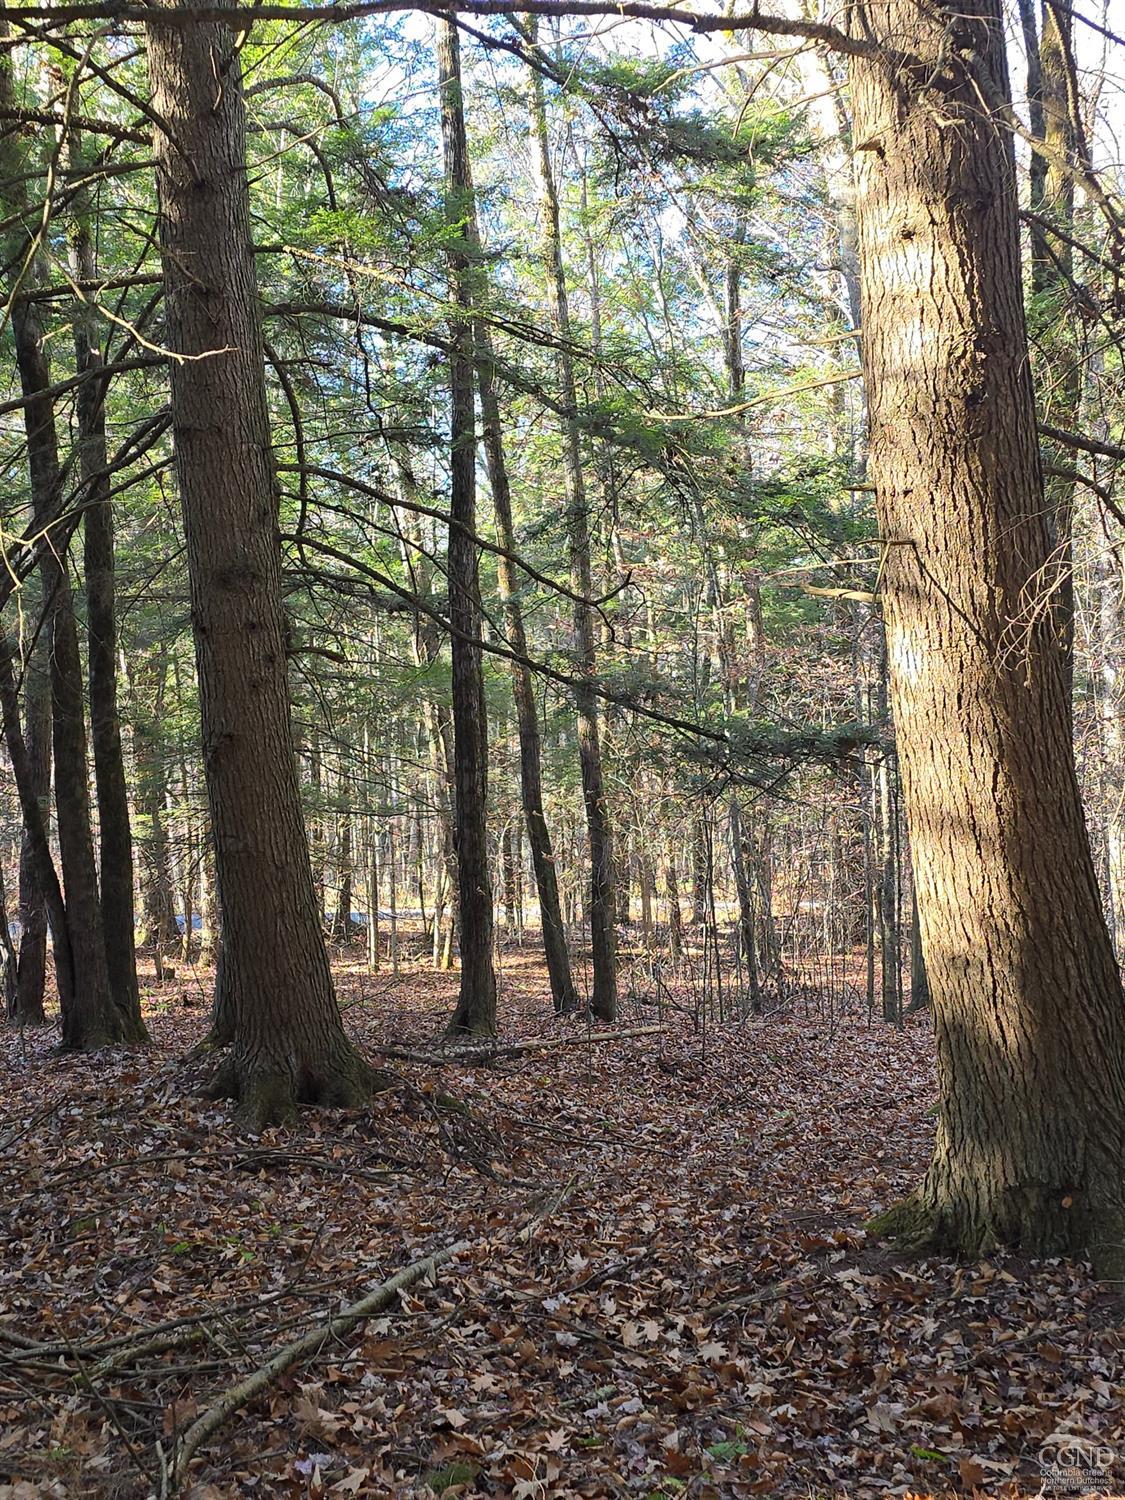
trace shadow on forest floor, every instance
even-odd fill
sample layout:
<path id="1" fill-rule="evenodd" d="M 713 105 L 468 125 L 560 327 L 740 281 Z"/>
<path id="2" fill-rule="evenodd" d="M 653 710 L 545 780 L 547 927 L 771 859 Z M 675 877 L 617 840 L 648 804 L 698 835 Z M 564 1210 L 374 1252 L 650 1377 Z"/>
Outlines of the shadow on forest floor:
<path id="1" fill-rule="evenodd" d="M 903 1260 L 867 1242 L 861 1225 L 910 1187 L 924 1169 L 932 1131 L 932 1049 L 925 1021 L 902 1034 L 859 1016 L 784 1014 L 695 1031 L 687 1015 L 671 1014 L 661 1035 L 530 1051 L 487 1065 L 394 1063 L 405 1083 L 359 1111 L 307 1114 L 297 1129 L 241 1137 L 224 1110 L 195 1096 L 200 1071 L 181 1060 L 203 1031 L 202 987 L 193 980 L 147 991 L 153 1048 L 88 1058 L 52 1056 L 52 1036 L 4 1034 L 0 1172 L 0 1497 L 141 1496 L 158 1490 L 158 1455 L 203 1408 L 286 1341 L 420 1255 L 460 1238 L 472 1248 L 395 1307 L 284 1377 L 198 1451 L 188 1492 L 198 1497 L 404 1495 L 724 1497 L 919 1494 L 1038 1495 L 1046 1440 L 1070 1430 L 1125 1458 L 1121 1349 L 1114 1302 L 1084 1267 L 995 1257 L 983 1264 Z M 369 1046 L 429 1047 L 452 1006 L 457 977 L 415 965 L 369 977 L 356 965 L 337 966 L 348 1027 Z M 508 953 L 503 964 L 502 1041 L 574 1038 L 584 1023 L 551 1018 L 544 971 L 526 955 Z M 620 1025 L 652 1023 L 637 1006 Z"/>

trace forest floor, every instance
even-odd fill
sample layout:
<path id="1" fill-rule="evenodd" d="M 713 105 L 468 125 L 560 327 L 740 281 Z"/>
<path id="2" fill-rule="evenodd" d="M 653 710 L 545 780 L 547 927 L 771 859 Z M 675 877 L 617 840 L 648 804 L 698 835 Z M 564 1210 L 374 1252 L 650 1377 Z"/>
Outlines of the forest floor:
<path id="1" fill-rule="evenodd" d="M 1070 1431 L 1125 1460 L 1121 1300 L 1083 1267 L 995 1256 L 980 1264 L 904 1259 L 869 1241 L 862 1225 L 919 1179 L 932 1141 L 933 1055 L 925 1019 L 902 1033 L 805 998 L 766 1018 L 696 1030 L 688 1013 L 668 1012 L 660 1035 L 560 1045 L 585 1034 L 585 1024 L 551 1017 L 543 971 L 528 955 L 507 953 L 503 970 L 502 1043 L 537 1038 L 551 1045 L 484 1064 L 393 1062 L 403 1082 L 360 1111 L 308 1113 L 298 1127 L 247 1137 L 231 1127 L 229 1109 L 197 1097 L 205 1068 L 184 1058 L 204 1030 L 203 988 L 195 976 L 147 991 L 152 1048 L 92 1057 L 55 1057 L 49 1034 L 0 1037 L 0 1498 L 94 1496 L 124 1499 L 159 1493 L 159 1458 L 214 1399 L 284 1343 L 421 1255 L 461 1239 L 470 1247 L 382 1314 L 283 1377 L 197 1451 L 187 1489 L 193 1496 L 499 1496 L 786 1497 L 1040 1493 L 1052 1436 Z M 348 1028 L 367 1045 L 432 1051 L 457 983 L 417 963 L 395 977 L 339 967 Z M 1121 1493 L 1121 1478 L 1085 1474 L 1079 1493 Z M 654 1023 L 653 1009 L 631 1000 L 620 1026 Z"/>

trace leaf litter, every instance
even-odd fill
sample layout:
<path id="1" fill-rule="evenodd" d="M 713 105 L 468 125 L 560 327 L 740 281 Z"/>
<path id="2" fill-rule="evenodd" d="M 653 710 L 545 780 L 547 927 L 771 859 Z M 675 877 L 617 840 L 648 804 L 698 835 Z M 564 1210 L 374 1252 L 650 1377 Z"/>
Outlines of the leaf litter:
<path id="1" fill-rule="evenodd" d="M 252 1136 L 232 1128 L 227 1109 L 199 1097 L 204 1065 L 185 1060 L 204 1027 L 189 990 L 148 989 L 151 1049 L 60 1058 L 49 1034 L 4 1034 L 0 1169 L 0 1498 L 158 1495 L 161 1458 L 216 1398 L 294 1339 L 418 1258 L 460 1239 L 470 1248 L 376 1316 L 283 1375 L 194 1454 L 184 1492 L 200 1500 L 245 1496 L 699 1497 L 1031 1496 L 1043 1492 L 1042 1454 L 1064 1433 L 1125 1459 L 1120 1297 L 1083 1266 L 997 1254 L 980 1263 L 904 1258 L 869 1240 L 863 1224 L 919 1180 L 932 1142 L 935 1082 L 926 1022 L 902 1032 L 805 1000 L 772 1016 L 697 1030 L 686 1011 L 669 1011 L 662 1033 L 570 1045 L 586 1023 L 552 1018 L 543 968 L 522 953 L 505 957 L 501 1045 L 545 1044 L 494 1060 L 393 1061 L 400 1084 L 361 1110 L 306 1113 L 297 1126 Z M 340 968 L 337 981 L 349 1028 L 365 1046 L 432 1055 L 457 982 L 416 965 L 393 977 Z M 653 1023 L 637 1006 L 619 1028 Z"/>

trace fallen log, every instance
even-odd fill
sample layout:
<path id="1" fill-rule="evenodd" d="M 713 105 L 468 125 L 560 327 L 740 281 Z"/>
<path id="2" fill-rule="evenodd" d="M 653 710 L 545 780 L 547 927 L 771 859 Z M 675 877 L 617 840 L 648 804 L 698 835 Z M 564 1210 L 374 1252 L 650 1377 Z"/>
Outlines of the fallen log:
<path id="1" fill-rule="evenodd" d="M 191 1461 L 198 1449 L 231 1417 L 301 1361 L 319 1352 L 329 1340 L 339 1337 L 392 1304 L 403 1290 L 425 1277 L 469 1247 L 469 1241 L 459 1241 L 409 1265 L 359 1300 L 280 1349 L 264 1364 L 243 1380 L 224 1391 L 196 1420 L 175 1443 L 167 1459 L 158 1443 L 157 1450 L 161 1468 L 160 1500 L 171 1500 L 183 1484 Z"/>

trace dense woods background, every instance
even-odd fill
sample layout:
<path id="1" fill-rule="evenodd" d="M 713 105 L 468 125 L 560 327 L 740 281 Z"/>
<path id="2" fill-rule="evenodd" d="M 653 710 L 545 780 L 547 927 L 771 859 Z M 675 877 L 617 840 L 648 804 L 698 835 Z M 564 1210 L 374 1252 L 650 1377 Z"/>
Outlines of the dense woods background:
<path id="1" fill-rule="evenodd" d="M 7 5 L 0 35 L 0 275 L 3 281 L 0 920 L 13 1078 L 34 1054 L 38 1090 L 150 1075 L 158 1052 L 104 1051 L 153 1038 L 234 1107 L 239 1130 L 291 1123 L 300 1103 L 377 1110 L 411 1072 L 458 1056 L 465 1090 L 486 1048 L 539 1039 L 607 1038 L 678 1082 L 612 1076 L 629 1134 L 628 1100 L 703 1078 L 709 1046 L 734 1101 L 762 1036 L 806 1077 L 809 1109 L 821 1037 L 857 1110 L 902 1088 L 905 1153 L 860 1217 L 914 1250 L 1086 1256 L 1110 1279 L 1122 1268 L 1125 1042 L 1117 961 L 1125 947 L 1125 596 L 1118 489 L 1125 421 L 1121 30 L 1111 11 L 898 0 L 820 10 L 781 2 L 766 16 L 541 3 L 530 12 L 203 6 Z M 427 1089 L 396 1105 L 493 1184 L 496 1157 L 471 1109 L 448 1124 Z M 632 1493 L 548 1465 L 508 1477 L 519 1493 Z M 419 1479 L 386 1453 L 350 1490 L 385 1494 Z M 161 1494 L 188 1481 L 178 1416 L 165 1431 Z M 765 1457 L 718 1493 L 790 1493 Z M 977 1449 L 952 1445 L 953 1484 L 990 1483 Z M 34 1029 L 47 1021 L 93 1071 L 70 1075 Z M 183 1103 L 226 1141 L 230 1112 Z M 106 1431 L 129 1447 L 132 1417 L 111 1403 Z M 913 1085 L 936 1029 L 938 1084 Z M 597 1135 L 594 1088 L 574 1138 Z M 564 1062 L 557 1099 L 585 1086 Z M 5 1145 L 33 1128 L 21 1103 Z"/>

